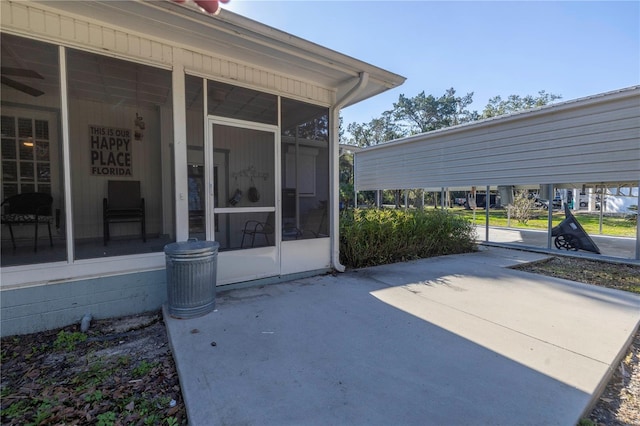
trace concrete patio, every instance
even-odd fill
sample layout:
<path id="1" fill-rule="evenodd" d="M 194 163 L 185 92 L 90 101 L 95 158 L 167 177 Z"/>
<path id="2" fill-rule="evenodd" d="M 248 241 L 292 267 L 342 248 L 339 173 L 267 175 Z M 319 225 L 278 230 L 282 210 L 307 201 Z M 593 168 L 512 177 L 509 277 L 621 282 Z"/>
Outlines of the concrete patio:
<path id="1" fill-rule="evenodd" d="M 640 322 L 640 296 L 504 268 L 546 257 L 540 254 L 484 246 L 480 252 L 374 267 L 271 285 L 218 292 L 216 311 L 196 319 L 178 320 L 164 314 L 191 425 L 541 425 L 575 425 L 597 395 Z"/>

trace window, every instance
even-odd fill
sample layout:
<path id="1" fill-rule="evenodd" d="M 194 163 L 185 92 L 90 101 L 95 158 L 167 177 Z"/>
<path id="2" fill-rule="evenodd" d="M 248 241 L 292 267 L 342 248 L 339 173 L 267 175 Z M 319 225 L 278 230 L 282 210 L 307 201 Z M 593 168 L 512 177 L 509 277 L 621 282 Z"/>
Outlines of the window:
<path id="1" fill-rule="evenodd" d="M 69 49 L 67 53 L 69 98 L 69 122 L 75 254 L 77 259 L 115 256 L 163 251 L 164 245 L 175 240 L 173 209 L 173 145 L 172 84 L 170 71 L 81 51 Z M 125 193 L 109 192 L 109 188 L 122 185 L 111 182 L 127 182 L 139 195 L 130 200 Z M 112 212 L 112 206 L 128 210 L 130 213 Z M 140 207 L 144 209 L 143 215 L 138 213 Z"/>
<path id="2" fill-rule="evenodd" d="M 188 185 L 189 209 L 189 238 L 206 239 L 205 229 L 206 223 L 205 180 L 204 133 L 204 112 L 203 79 L 187 75 L 185 78 L 187 141 Z"/>
<path id="3" fill-rule="evenodd" d="M 20 194 L 42 193 L 52 197 L 51 203 L 39 209 L 38 231 L 36 240 L 36 225 L 27 219 L 12 224 L 9 232 L 8 215 L 3 218 L 1 263 L 3 267 L 66 260 L 63 213 L 65 209 L 64 203 L 61 153 L 62 145 L 59 139 L 60 101 L 58 50 L 56 46 L 2 33 L 0 40 L 2 47 L 2 88 L 0 92 L 2 104 L 0 153 L 1 160 L 1 186 L 3 206 L 2 214 L 12 214 L 11 202 L 7 199 Z"/>
<path id="4" fill-rule="evenodd" d="M 41 192 L 51 195 L 51 176 L 49 126 L 48 121 L 31 118 L 8 116 L 2 115 L 2 150 L 3 172 L 3 189 L 5 198 L 20 193 Z"/>
<path id="5" fill-rule="evenodd" d="M 284 98 L 281 102 L 282 114 L 282 126 L 281 145 L 283 170 L 282 175 L 282 239 L 286 240 L 329 237 L 329 114 L 326 108 Z"/>
<path id="6" fill-rule="evenodd" d="M 237 119 L 252 122 L 275 125 L 277 124 L 277 96 L 241 87 L 231 85 L 215 81 L 208 81 L 208 115 Z"/>

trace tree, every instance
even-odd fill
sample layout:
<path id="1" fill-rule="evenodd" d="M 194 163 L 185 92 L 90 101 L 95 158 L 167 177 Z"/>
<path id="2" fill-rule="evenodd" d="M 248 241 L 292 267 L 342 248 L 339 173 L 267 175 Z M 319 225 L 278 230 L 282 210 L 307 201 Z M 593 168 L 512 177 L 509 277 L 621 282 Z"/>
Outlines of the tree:
<path id="1" fill-rule="evenodd" d="M 464 96 L 455 96 L 456 90 L 450 87 L 441 97 L 437 98 L 432 95 L 425 95 L 424 91 L 412 98 L 407 98 L 402 93 L 399 97 L 398 102 L 394 103 L 393 116 L 399 122 L 398 125 L 406 129 L 406 134 L 417 134 L 452 126 L 464 123 L 478 119 L 479 115 L 474 111 L 470 111 L 466 108 L 472 103 L 473 92 L 468 93 Z"/>
<path id="2" fill-rule="evenodd" d="M 354 123 L 348 124 L 347 130 L 352 135 L 348 143 L 362 147 L 372 146 L 405 136 L 401 131 L 400 127 L 394 122 L 392 111 L 384 111 L 381 117 L 372 119 L 369 123 L 362 124 Z"/>
<path id="3" fill-rule="evenodd" d="M 353 153 L 345 153 L 340 155 L 339 160 L 339 199 L 343 206 L 348 206 L 353 205 L 354 194 L 353 181 Z"/>
<path id="4" fill-rule="evenodd" d="M 562 98 L 562 96 L 557 94 L 547 93 L 543 90 L 538 92 L 537 98 L 531 95 L 522 96 L 518 95 L 510 95 L 505 101 L 499 95 L 494 97 L 489 100 L 483 111 L 482 118 L 488 118 L 511 113 L 523 110 L 544 106 Z"/>

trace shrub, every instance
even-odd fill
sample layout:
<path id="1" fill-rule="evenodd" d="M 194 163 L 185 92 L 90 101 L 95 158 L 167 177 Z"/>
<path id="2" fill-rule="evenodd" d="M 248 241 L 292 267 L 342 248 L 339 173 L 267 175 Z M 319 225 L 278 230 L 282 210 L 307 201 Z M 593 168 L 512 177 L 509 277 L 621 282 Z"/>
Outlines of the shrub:
<path id="1" fill-rule="evenodd" d="M 387 209 L 352 209 L 341 212 L 340 221 L 340 247 L 341 261 L 344 265 L 355 268 L 450 254 L 470 252 L 475 250 L 475 232 L 472 223 L 463 218 L 444 210 L 435 210 L 431 211 L 415 210 L 410 211 Z"/>
<path id="2" fill-rule="evenodd" d="M 535 200 L 528 196 L 528 191 L 517 191 L 515 195 L 512 209 L 514 217 L 518 222 L 522 224 L 526 224 L 532 217 L 532 213 L 535 208 Z"/>

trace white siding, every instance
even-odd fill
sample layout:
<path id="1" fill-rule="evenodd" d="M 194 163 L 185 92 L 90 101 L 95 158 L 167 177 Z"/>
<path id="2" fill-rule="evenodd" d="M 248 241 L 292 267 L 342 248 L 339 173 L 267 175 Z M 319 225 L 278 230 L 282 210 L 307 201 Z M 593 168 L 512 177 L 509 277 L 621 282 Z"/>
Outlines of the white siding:
<path id="1" fill-rule="evenodd" d="M 157 66 L 172 67 L 175 61 L 182 60 L 186 71 L 217 79 L 295 98 L 328 105 L 335 101 L 335 88 L 322 87 L 312 82 L 306 82 L 291 76 L 276 73 L 217 55 L 215 51 L 207 52 L 196 52 L 169 39 L 159 40 L 144 36 L 145 26 L 150 24 L 141 22 L 138 34 L 118 28 L 110 24 L 99 22 L 99 15 L 94 23 L 77 16 L 66 16 L 45 5 L 23 2 L 12 2 L 2 0 L 1 5 L 1 23 L 3 30 L 30 37 L 35 37 L 69 46 L 134 60 Z M 182 58 L 173 58 L 173 47 L 185 48 Z"/>
<path id="2" fill-rule="evenodd" d="M 185 49 L 183 53 L 183 60 L 186 71 L 199 75 L 210 76 L 215 76 L 224 81 L 234 84 L 242 84 L 269 92 L 300 99 L 329 105 L 333 102 L 335 95 L 333 91 L 310 83 L 302 82 L 292 77 L 274 74 L 265 70 L 258 69 L 250 65 L 238 63 L 227 59 Z"/>
<path id="3" fill-rule="evenodd" d="M 637 182 L 640 178 L 640 87 L 629 89 L 542 108 L 537 110 L 418 135 L 363 150 L 356 154 L 356 181 L 358 190 L 395 189 L 432 187 L 458 187 L 475 185 L 622 182 Z"/>
<path id="4" fill-rule="evenodd" d="M 9 30 L 13 29 L 19 34 L 32 37 L 39 36 L 46 40 L 76 47 L 86 48 L 108 54 L 114 54 L 158 64 L 170 65 L 173 61 L 171 45 L 146 38 L 142 36 L 124 32 L 110 26 L 87 22 L 80 18 L 62 15 L 37 4 L 22 2 L 11 2 L 3 1 L 1 22 L 3 30 Z"/>

